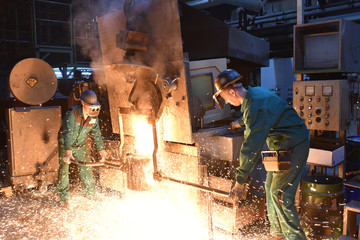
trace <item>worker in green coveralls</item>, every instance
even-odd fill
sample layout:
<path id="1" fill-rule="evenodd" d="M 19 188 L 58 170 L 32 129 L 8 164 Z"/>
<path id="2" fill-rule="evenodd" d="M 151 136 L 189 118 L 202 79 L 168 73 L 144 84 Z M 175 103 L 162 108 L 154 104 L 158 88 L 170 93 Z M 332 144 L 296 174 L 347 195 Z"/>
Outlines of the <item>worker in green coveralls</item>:
<path id="1" fill-rule="evenodd" d="M 281 150 L 288 154 L 290 160 L 290 164 L 287 169 L 279 171 L 267 171 L 267 175 L 265 185 L 267 208 L 267 214 L 270 224 L 270 234 L 276 239 L 301 240 L 307 238 L 301 228 L 298 214 L 295 205 L 295 196 L 299 183 L 304 172 L 309 151 L 309 133 L 303 121 L 298 115 L 294 109 L 286 103 L 279 97 L 267 89 L 260 87 L 250 87 L 246 89 L 242 86 L 240 74 L 233 69 L 227 69 L 219 74 L 215 82 L 215 86 L 217 91 L 213 96 L 214 100 L 218 103 L 221 108 L 224 101 L 234 106 L 241 106 L 242 118 L 231 123 L 231 128 L 241 127 L 245 127 L 244 136 L 239 158 L 240 164 L 236 171 L 236 183 L 231 190 L 230 195 L 233 199 L 239 199 L 239 197 L 244 191 L 249 174 L 253 169 L 266 141 L 269 150 Z"/>
<path id="2" fill-rule="evenodd" d="M 86 138 L 91 131 L 98 150 L 101 157 L 101 162 L 105 161 L 106 153 L 100 130 L 98 116 L 101 107 L 98 101 L 95 93 L 91 90 L 85 90 L 80 97 L 82 106 L 75 106 L 68 111 L 63 119 L 58 139 L 59 143 L 59 177 L 57 189 L 60 196 L 60 200 L 66 208 L 69 208 L 70 191 L 69 190 L 69 165 L 72 160 L 82 162 L 89 162 L 91 161 L 89 152 L 86 145 Z M 78 165 L 79 170 L 79 174 L 87 196 L 94 196 L 96 192 L 92 169 L 91 167 Z"/>

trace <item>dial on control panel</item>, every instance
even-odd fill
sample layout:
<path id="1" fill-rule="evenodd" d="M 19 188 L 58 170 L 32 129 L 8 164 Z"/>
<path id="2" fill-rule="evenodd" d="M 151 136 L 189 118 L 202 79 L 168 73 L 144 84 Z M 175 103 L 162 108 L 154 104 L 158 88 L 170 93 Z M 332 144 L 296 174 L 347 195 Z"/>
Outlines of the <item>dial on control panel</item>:
<path id="1" fill-rule="evenodd" d="M 348 95 L 349 96 L 350 87 L 348 81 L 338 80 L 313 80 L 309 81 L 300 81 L 294 82 L 293 88 L 295 93 L 298 93 L 294 98 L 294 103 L 293 105 L 295 109 L 307 125 L 308 129 L 336 131 L 343 130 L 346 126 L 346 120 L 350 112 Z"/>

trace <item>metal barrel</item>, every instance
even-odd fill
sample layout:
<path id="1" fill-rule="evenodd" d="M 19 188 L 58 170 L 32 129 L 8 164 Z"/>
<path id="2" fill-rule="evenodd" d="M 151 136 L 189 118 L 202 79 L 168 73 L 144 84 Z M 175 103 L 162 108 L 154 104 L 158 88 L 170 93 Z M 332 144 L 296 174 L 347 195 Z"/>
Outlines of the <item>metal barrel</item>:
<path id="1" fill-rule="evenodd" d="M 343 179 L 334 176 L 316 175 L 311 175 L 303 177 L 301 187 L 301 204 L 300 202 L 301 210 L 300 215 L 302 226 L 309 239 L 323 239 L 324 236 L 341 235 L 342 229 L 344 197 L 344 192 Z"/>
<path id="2" fill-rule="evenodd" d="M 144 155 L 133 154 L 128 156 L 127 160 L 128 164 L 127 179 L 127 188 L 131 190 L 140 191 L 145 191 L 150 190 L 151 186 L 148 179 L 152 178 L 152 174 L 153 170 L 151 167 L 152 167 L 152 160 L 151 156 L 145 155 Z"/>

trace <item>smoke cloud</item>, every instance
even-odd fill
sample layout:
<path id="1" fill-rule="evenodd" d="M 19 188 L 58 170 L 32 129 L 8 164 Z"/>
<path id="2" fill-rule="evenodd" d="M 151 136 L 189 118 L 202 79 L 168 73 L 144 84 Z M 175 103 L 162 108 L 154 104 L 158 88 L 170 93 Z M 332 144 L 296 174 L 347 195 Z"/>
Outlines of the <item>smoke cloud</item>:
<path id="1" fill-rule="evenodd" d="M 176 11 L 179 11 L 173 7 L 177 5 L 177 1 L 151 0 L 137 0 L 135 5 L 137 14 L 137 22 L 136 31 L 148 34 L 149 36 L 148 48 L 146 52 L 137 52 L 136 57 L 140 62 L 153 68 L 162 78 L 166 73 L 166 62 L 173 60 L 178 60 L 182 59 L 182 51 L 180 29 Z M 74 12 L 73 15 L 75 28 L 76 44 L 82 55 L 88 57 L 91 61 L 91 66 L 95 71 L 94 79 L 101 86 L 106 89 L 105 79 L 102 74 L 96 73 L 96 69 L 102 69 L 105 61 L 105 65 L 109 64 L 105 58 L 109 58 L 108 54 L 101 51 L 101 46 L 99 45 L 98 18 L 116 12 L 120 15 L 124 15 L 122 11 L 125 0 L 74 0 L 73 5 Z M 120 18 L 112 18 L 112 20 L 103 24 L 112 27 L 117 28 L 121 25 L 121 29 L 125 29 L 124 16 Z M 108 41 L 113 41 L 116 37 L 115 33 L 108 38 L 114 38 Z M 114 63 L 115 59 L 119 58 L 119 54 L 109 62 Z"/>

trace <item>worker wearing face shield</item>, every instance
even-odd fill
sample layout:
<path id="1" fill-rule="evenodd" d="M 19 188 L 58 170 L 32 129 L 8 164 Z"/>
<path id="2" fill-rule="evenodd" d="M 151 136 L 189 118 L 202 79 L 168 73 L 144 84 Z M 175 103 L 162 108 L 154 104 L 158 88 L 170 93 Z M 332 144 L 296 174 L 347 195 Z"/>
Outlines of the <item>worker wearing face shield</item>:
<path id="1" fill-rule="evenodd" d="M 240 152 L 239 160 L 240 164 L 236 171 L 236 182 L 229 195 L 235 199 L 239 199 L 238 196 L 245 192 L 245 187 L 249 174 L 253 169 L 266 142 L 269 150 L 281 152 L 285 152 L 289 157 L 289 163 L 288 168 L 277 171 L 268 171 L 266 164 L 267 174 L 265 185 L 267 208 L 267 213 L 270 224 L 270 234 L 276 239 L 300 240 L 307 238 L 301 228 L 298 214 L 295 205 L 295 196 L 300 180 L 305 168 L 309 150 L 309 133 L 305 125 L 294 109 L 286 103 L 279 97 L 267 89 L 260 87 L 250 87 L 246 90 L 241 83 L 241 75 L 234 70 L 228 69 L 219 74 L 215 82 L 216 92 L 213 97 L 222 109 L 223 101 L 234 106 L 241 106 L 242 118 L 230 124 L 232 128 L 241 127 L 245 127 L 244 134 L 244 140 Z"/>
<path id="2" fill-rule="evenodd" d="M 69 200 L 70 196 L 69 185 L 69 165 L 72 161 L 87 162 L 91 161 L 89 152 L 86 145 L 86 138 L 91 131 L 98 150 L 101 157 L 101 161 L 105 161 L 106 153 L 100 130 L 98 116 L 101 108 L 96 95 L 92 90 L 86 90 L 80 95 L 81 105 L 79 106 L 75 106 L 68 111 L 63 119 L 58 139 L 59 141 L 59 180 L 57 185 L 57 189 L 60 196 L 60 200 L 65 204 L 65 207 L 69 207 Z M 79 170 L 79 174 L 87 196 L 93 196 L 96 192 L 92 171 L 91 167 L 78 165 Z"/>

